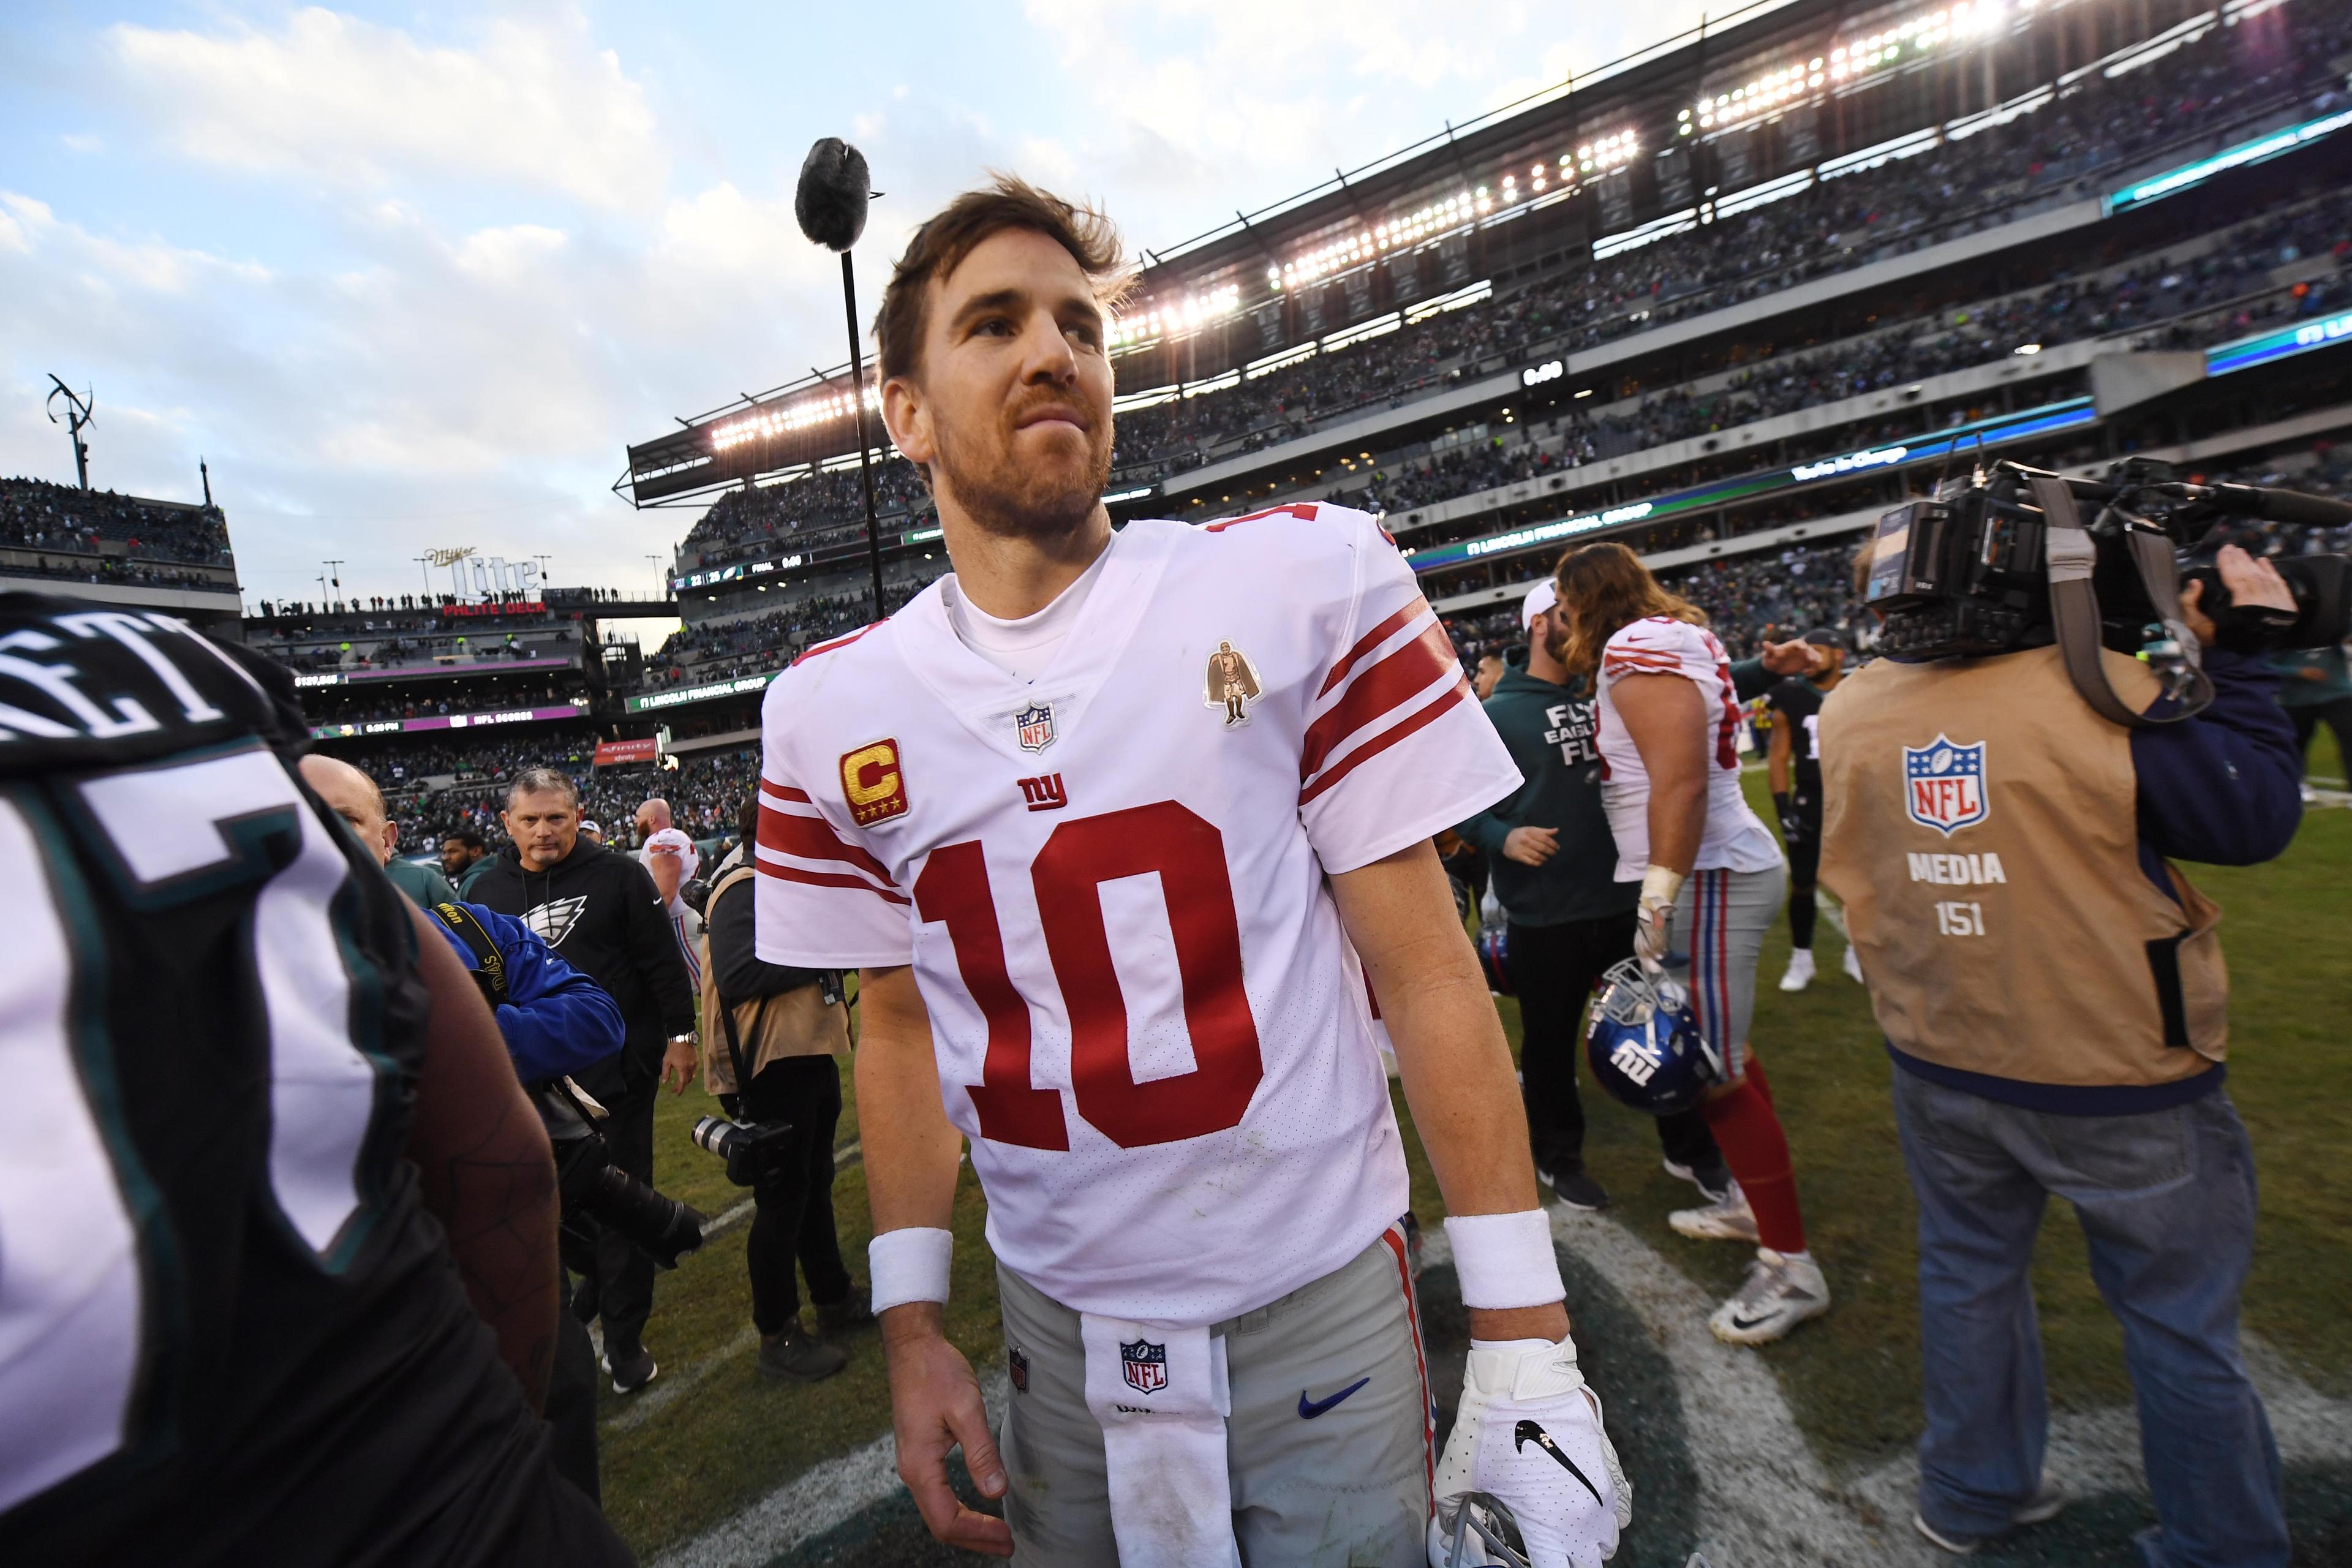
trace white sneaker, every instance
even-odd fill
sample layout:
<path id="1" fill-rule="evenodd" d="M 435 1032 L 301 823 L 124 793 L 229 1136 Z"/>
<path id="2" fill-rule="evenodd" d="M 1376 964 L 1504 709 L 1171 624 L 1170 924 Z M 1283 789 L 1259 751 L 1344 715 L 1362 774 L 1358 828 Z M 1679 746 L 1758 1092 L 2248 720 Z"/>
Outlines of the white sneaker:
<path id="1" fill-rule="evenodd" d="M 1856 950 L 1850 942 L 1846 947 L 1843 962 L 1843 972 L 1850 979 L 1858 984 L 1864 984 L 1864 978 Z"/>
<path id="2" fill-rule="evenodd" d="M 1778 988 L 1784 993 L 1802 992 L 1815 976 L 1815 961 L 1811 949 L 1798 948 L 1792 950 L 1790 963 Z"/>
<path id="3" fill-rule="evenodd" d="M 1696 1208 L 1674 1211 L 1669 1217 L 1670 1226 L 1678 1234 L 1693 1239 L 1738 1241 L 1754 1243 L 1759 1238 L 1754 1215 L 1742 1192 L 1735 1180 L 1727 1200 Z"/>
<path id="4" fill-rule="evenodd" d="M 1709 1319 L 1709 1329 L 1719 1339 L 1731 1343 L 1756 1345 L 1777 1341 L 1803 1321 L 1827 1312 L 1831 1298 L 1820 1268 L 1809 1258 L 1789 1258 L 1761 1247 L 1746 1281 Z"/>

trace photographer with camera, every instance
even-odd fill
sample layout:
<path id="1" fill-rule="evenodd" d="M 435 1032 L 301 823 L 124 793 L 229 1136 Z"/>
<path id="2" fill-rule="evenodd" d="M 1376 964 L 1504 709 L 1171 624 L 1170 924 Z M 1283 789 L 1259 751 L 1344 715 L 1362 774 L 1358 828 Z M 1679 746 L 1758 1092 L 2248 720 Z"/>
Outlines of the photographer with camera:
<path id="1" fill-rule="evenodd" d="M 1916 1529 L 1933 1543 L 1960 1554 L 2061 1509 L 2064 1489 L 2042 1473 L 2048 1412 L 2029 1268 L 2047 1195 L 2066 1198 L 2083 1226 L 2097 1286 L 2121 1323 L 2158 1523 L 2138 1540 L 2150 1568 L 2285 1564 L 2289 1554 L 2277 1449 L 2239 1348 L 2238 1300 L 2252 1252 L 2256 1192 L 2249 1139 L 2223 1087 L 2227 988 L 2213 907 L 2169 860 L 2251 865 L 2281 854 L 2298 826 L 2297 761 L 2263 645 L 2341 634 L 2341 568 L 2302 570 L 2294 585 L 2235 547 L 2176 563 L 2175 549 L 2202 537 L 2218 494 L 2130 464 L 2101 486 L 2003 465 L 1882 521 L 1869 582 L 1887 657 L 1845 678 L 1820 714 L 1825 808 L 1822 881 L 1842 899 L 1891 1057 L 1898 1131 L 1917 1206 L 1924 1397 Z M 2075 498 L 2105 503 L 2085 528 Z"/>
<path id="2" fill-rule="evenodd" d="M 762 1339 L 757 1365 L 766 1374 L 813 1383 L 843 1370 L 847 1353 L 820 1336 L 873 1321 L 868 1289 L 854 1285 L 840 1251 L 833 1205 L 834 1139 L 842 1107 L 838 1061 L 850 1054 L 847 1013 L 839 973 L 766 963 L 754 951 L 757 790 L 740 813 L 741 851 L 723 864 L 706 906 L 707 960 L 702 970 L 705 1082 L 735 1123 L 709 1119 L 696 1128 L 697 1142 L 728 1157 L 730 1176 L 752 1189 L 756 1210 L 747 1244 L 754 1322 Z M 820 1333 L 810 1333 L 801 1319 L 794 1263 L 806 1279 Z"/>
<path id="3" fill-rule="evenodd" d="M 615 1167 L 640 1184 L 653 1184 L 653 1120 L 656 1090 L 665 1077 L 681 1084 L 693 1067 L 694 996 L 677 940 L 649 873 L 631 856 L 604 853 L 582 832 L 577 788 L 568 775 L 549 767 L 522 770 L 510 783 L 502 819 L 512 842 L 471 885 L 472 902 L 523 921 L 572 965 L 612 994 L 626 1028 L 624 1050 L 578 1076 L 580 1085 L 609 1112 L 600 1126 Z M 594 1248 L 593 1266 L 575 1295 L 574 1309 L 583 1318 L 602 1316 L 605 1361 L 616 1393 L 632 1393 L 650 1382 L 659 1370 L 641 1338 L 651 1310 L 655 1258 L 614 1226 L 603 1225 Z"/>

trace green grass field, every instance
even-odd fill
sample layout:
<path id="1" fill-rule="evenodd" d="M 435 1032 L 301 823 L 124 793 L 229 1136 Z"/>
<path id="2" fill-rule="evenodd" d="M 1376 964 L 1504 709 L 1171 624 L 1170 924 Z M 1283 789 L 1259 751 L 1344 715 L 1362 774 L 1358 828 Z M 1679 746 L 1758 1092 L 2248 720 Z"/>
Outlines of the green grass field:
<path id="1" fill-rule="evenodd" d="M 2352 1394 L 2352 1190 L 2336 1162 L 2352 1143 L 2352 967 L 2343 901 L 2352 883 L 2352 810 L 2312 810 L 2288 856 L 2253 869 L 2191 868 L 2196 881 L 2226 910 L 2223 933 L 2233 981 L 2231 1090 L 2253 1135 L 2262 1180 L 2262 1226 L 2245 1323 L 2325 1393 Z M 1754 1037 L 1791 1139 L 1811 1242 L 1838 1297 L 1832 1314 L 1763 1352 L 1810 1440 L 1832 1470 L 1846 1474 L 1898 1454 L 1916 1436 L 1918 1413 L 1912 1206 L 1897 1152 L 1887 1090 L 1891 1068 L 1861 989 L 1837 972 L 1843 942 L 1825 919 L 1817 944 L 1822 978 L 1793 998 L 1774 989 L 1789 948 L 1784 923 L 1766 947 Z M 812 1464 L 866 1445 L 889 1428 L 880 1348 L 871 1331 L 849 1338 L 849 1370 L 814 1387 L 757 1378 L 740 1224 L 659 1280 L 647 1342 L 664 1368 L 654 1388 L 626 1400 L 604 1395 L 603 1446 L 605 1507 L 625 1535 L 647 1558 L 714 1525 Z M 2128 1403 L 2118 1332 L 2089 1281 L 2081 1238 L 2062 1204 L 2053 1204 L 2036 1259 L 2036 1283 L 2054 1404 L 2075 1410 Z M 1625 1221 L 1710 1293 L 1728 1293 L 1744 1269 L 1745 1248 L 1682 1242 L 1664 1221 L 1691 1191 L 1663 1174 L 1649 1122 L 1588 1090 L 1588 1162 Z M 1001 1355 L 992 1276 L 982 1231 L 985 1209 L 967 1166 L 956 1209 L 958 1248 L 950 1336 L 983 1367 Z M 693 1120 L 715 1108 L 698 1088 L 661 1103 L 656 1168 L 663 1189 L 716 1215 L 742 1195 L 686 1136 Z M 860 1279 L 868 1229 L 862 1168 L 851 1161 L 835 1190 L 844 1247 Z M 1444 1212 L 1401 1103 L 1419 1218 L 1433 1226 Z M 2313 773 L 2344 776 L 2324 741 Z M 842 1143 L 856 1138 L 854 1106 L 844 1118 Z M 1516 1042 L 1516 1006 L 1505 1000 L 1502 1016 Z"/>

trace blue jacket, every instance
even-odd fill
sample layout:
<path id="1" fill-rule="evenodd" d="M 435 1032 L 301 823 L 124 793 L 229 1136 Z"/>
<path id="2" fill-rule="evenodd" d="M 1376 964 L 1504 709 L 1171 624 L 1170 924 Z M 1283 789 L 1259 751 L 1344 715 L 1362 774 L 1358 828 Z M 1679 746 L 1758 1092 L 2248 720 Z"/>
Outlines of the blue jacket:
<path id="1" fill-rule="evenodd" d="M 607 992 L 560 958 L 541 938 L 520 921 L 475 903 L 464 906 L 489 934 L 503 960 L 509 1001 L 495 1007 L 499 1025 L 520 1080 L 530 1085 L 579 1071 L 620 1051 L 624 1039 L 624 1023 L 618 1005 Z M 435 924 L 470 973 L 478 968 L 476 954 L 464 940 L 436 919 Z"/>

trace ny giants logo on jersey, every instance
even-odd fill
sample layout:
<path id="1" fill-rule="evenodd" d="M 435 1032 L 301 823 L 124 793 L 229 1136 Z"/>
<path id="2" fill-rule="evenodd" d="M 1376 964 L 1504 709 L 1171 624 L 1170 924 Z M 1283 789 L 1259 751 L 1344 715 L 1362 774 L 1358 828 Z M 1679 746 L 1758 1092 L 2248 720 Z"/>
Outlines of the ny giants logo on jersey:
<path id="1" fill-rule="evenodd" d="M 1057 773 L 1040 776 L 1021 778 L 1017 782 L 1028 811 L 1034 812 L 1063 809 L 1068 805 L 1067 793 L 1061 775 Z"/>
<path id="2" fill-rule="evenodd" d="M 839 767 L 845 803 L 855 822 L 862 827 L 905 815 L 910 809 L 896 740 L 886 739 L 864 745 L 842 755 Z"/>
<path id="3" fill-rule="evenodd" d="M 1168 1386 L 1165 1346 L 1161 1343 L 1139 1340 L 1136 1342 L 1122 1342 L 1120 1345 L 1123 1375 L 1127 1384 L 1140 1393 L 1148 1394 Z"/>
<path id="4" fill-rule="evenodd" d="M 1990 813 L 1985 786 L 1986 743 L 1960 745 L 1941 733 L 1927 747 L 1903 747 L 1906 810 L 1911 820 L 1948 836 L 1957 830 L 1983 822 Z"/>

